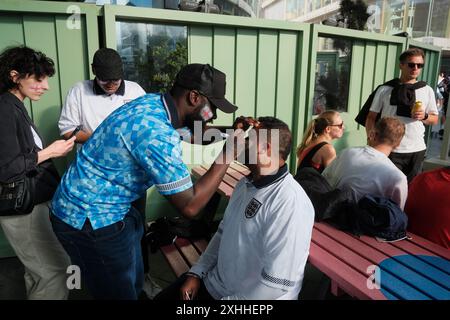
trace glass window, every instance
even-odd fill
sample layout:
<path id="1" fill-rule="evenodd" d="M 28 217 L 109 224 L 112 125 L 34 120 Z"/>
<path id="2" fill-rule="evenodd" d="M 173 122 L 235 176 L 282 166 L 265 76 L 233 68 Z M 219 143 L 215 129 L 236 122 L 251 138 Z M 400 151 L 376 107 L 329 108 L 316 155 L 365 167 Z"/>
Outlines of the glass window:
<path id="1" fill-rule="evenodd" d="M 287 19 L 293 19 L 303 15 L 304 13 L 304 0 L 287 0 L 286 7 L 287 15 Z"/>
<path id="2" fill-rule="evenodd" d="M 341 112 L 347 111 L 348 97 L 348 92 L 350 77 L 351 51 L 352 45 L 352 41 L 339 38 L 331 38 L 319 37 L 317 51 L 314 96 L 313 114 L 316 115 L 326 110 L 332 109 Z"/>
<path id="3" fill-rule="evenodd" d="M 447 0 L 434 0 L 433 6 L 433 10 L 431 20 L 431 27 L 430 36 L 436 37 L 440 37 L 445 38 L 449 36 L 447 29 L 449 25 L 450 2 Z"/>
<path id="4" fill-rule="evenodd" d="M 153 24 L 120 21 L 116 23 L 117 41 L 117 50 L 122 58 L 124 63 L 124 67 L 125 79 L 137 82 L 143 87 L 146 92 L 164 92 L 170 89 L 176 74 L 183 65 L 187 64 L 188 59 L 187 52 L 187 26 L 180 26 Z"/>
<path id="5" fill-rule="evenodd" d="M 413 17 L 414 15 L 412 30 L 412 37 L 414 38 L 428 36 L 429 28 L 428 22 L 429 8 L 429 2 L 417 1 L 414 6 L 414 10 Z"/>

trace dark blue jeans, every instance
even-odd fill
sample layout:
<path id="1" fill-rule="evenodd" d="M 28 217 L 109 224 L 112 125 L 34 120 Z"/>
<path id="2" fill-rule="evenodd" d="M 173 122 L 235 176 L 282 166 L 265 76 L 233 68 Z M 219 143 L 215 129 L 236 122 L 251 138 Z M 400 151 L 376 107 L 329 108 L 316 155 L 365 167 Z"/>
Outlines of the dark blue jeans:
<path id="1" fill-rule="evenodd" d="M 86 284 L 94 299 L 137 299 L 142 290 L 144 280 L 143 263 L 140 244 L 143 233 L 143 224 L 141 216 L 137 210 L 132 207 L 123 220 L 108 226 L 93 230 L 88 218 L 81 230 L 75 229 L 52 214 L 51 219 L 54 232 L 71 259 L 71 263 L 80 267 L 82 282 Z"/>

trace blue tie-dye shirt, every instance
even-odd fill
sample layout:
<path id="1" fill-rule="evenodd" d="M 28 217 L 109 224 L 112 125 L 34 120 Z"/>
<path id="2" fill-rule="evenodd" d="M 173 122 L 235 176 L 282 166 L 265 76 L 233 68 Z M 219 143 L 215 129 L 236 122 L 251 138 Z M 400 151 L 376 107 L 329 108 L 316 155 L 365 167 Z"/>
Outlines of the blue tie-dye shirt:
<path id="1" fill-rule="evenodd" d="M 52 201 L 52 211 L 57 217 L 77 229 L 81 229 L 88 217 L 94 230 L 122 220 L 130 208 L 131 202 L 143 195 L 150 186 L 155 185 L 158 191 L 164 195 L 170 195 L 178 193 L 193 186 L 188 169 L 182 160 L 180 136 L 172 125 L 163 102 L 163 96 L 159 94 L 147 94 L 128 103 L 119 108 L 103 121 L 90 138 L 78 152 L 76 158 L 63 177 Z"/>

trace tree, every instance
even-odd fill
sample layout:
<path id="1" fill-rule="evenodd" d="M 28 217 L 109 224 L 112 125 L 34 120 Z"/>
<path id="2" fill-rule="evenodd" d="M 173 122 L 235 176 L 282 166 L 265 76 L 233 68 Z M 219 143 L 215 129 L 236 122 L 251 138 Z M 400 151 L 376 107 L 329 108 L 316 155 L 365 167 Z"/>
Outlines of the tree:
<path id="1" fill-rule="evenodd" d="M 341 26 L 345 28 L 360 30 L 365 30 L 365 26 L 370 14 L 367 13 L 367 5 L 361 0 L 355 0 L 357 1 L 349 0 L 341 0 L 340 7 L 338 17 L 336 20 L 337 22 L 337 26 Z"/>

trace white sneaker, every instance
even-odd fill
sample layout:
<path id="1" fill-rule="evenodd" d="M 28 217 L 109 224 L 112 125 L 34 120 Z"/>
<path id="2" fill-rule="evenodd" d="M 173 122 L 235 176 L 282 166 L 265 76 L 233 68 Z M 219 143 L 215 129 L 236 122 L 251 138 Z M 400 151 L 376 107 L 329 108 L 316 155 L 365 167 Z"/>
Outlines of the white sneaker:
<path id="1" fill-rule="evenodd" d="M 148 298 L 153 299 L 158 293 L 162 291 L 162 288 L 156 283 L 154 281 L 148 273 L 146 274 L 145 275 L 143 289 L 145 292 Z"/>

